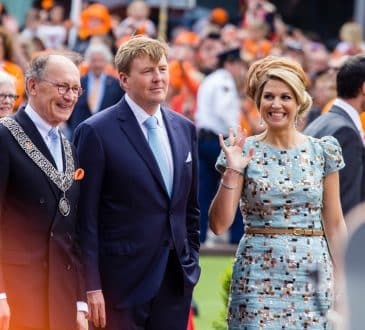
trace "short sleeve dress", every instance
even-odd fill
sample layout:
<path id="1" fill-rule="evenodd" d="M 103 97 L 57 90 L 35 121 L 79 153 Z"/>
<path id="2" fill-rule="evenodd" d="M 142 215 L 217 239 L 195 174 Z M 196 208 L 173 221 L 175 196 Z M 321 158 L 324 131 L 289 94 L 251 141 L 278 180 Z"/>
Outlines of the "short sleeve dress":
<path id="1" fill-rule="evenodd" d="M 327 313 L 334 303 L 334 288 L 333 267 L 326 238 L 322 236 L 298 236 L 282 234 L 272 235 L 244 234 L 239 244 L 233 268 L 228 311 L 228 330 L 273 329 L 333 329 L 327 317 Z M 245 180 L 240 202 L 240 207 L 246 227 L 323 229 L 321 213 L 323 188 L 323 180 L 325 176 L 344 167 L 344 163 L 340 147 L 336 139 L 330 136 L 319 139 L 308 137 L 305 143 L 293 149 L 279 150 L 252 137 L 247 138 L 243 152 L 247 153 L 250 147 L 254 147 L 254 156 L 244 172 Z M 222 171 L 227 163 L 222 152 L 216 163 L 217 170 Z"/>

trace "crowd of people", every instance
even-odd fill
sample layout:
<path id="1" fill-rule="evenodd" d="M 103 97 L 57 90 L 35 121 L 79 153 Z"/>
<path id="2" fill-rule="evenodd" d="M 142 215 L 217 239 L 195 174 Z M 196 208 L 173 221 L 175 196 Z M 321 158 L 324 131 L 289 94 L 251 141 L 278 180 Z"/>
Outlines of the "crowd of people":
<path id="1" fill-rule="evenodd" d="M 0 329 L 12 329 L 86 329 L 86 319 L 93 329 L 187 330 L 193 289 L 199 278 L 199 250 L 201 243 L 208 248 L 223 242 L 238 245 L 233 269 L 227 318 L 229 330 L 255 329 L 259 327 L 301 329 L 332 329 L 335 323 L 328 312 L 336 310 L 340 314 L 346 310 L 343 250 L 347 235 L 344 216 L 365 200 L 365 46 L 360 26 L 354 22 L 344 22 L 335 49 L 330 49 L 317 37 L 285 24 L 273 4 L 266 0 L 248 0 L 240 3 L 241 19 L 233 24 L 225 8 L 215 8 L 195 22 L 174 27 L 166 41 L 157 40 L 158 28 L 150 16 L 150 8 L 143 0 L 132 0 L 122 17 L 99 3 L 84 4 L 78 22 L 69 21 L 63 7 L 56 2 L 42 1 L 40 7 L 29 10 L 23 28 L 2 7 L 0 34 L 0 226 L 1 233 L 0 294 Z M 77 29 L 77 43 L 69 44 L 71 31 Z"/>

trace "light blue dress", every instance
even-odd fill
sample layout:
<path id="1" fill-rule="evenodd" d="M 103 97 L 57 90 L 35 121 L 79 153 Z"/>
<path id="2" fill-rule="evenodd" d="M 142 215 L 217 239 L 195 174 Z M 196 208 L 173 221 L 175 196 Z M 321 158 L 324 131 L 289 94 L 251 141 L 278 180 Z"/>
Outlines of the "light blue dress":
<path id="1" fill-rule="evenodd" d="M 321 236 L 310 236 L 245 234 L 239 243 L 233 268 L 228 311 L 228 330 L 273 329 L 333 329 L 327 317 L 328 310 L 332 307 L 334 299 L 334 290 L 333 267 L 326 239 Z M 341 149 L 336 139 L 328 136 L 320 139 L 309 137 L 306 142 L 297 148 L 280 150 L 259 141 L 254 137 L 247 138 L 243 152 L 247 153 L 250 147 L 254 147 L 254 156 L 245 171 L 245 179 L 240 204 L 246 228 L 253 227 L 323 229 L 321 218 L 323 180 L 325 176 L 344 167 Z M 226 162 L 222 152 L 216 163 L 217 170 L 223 171 Z"/>

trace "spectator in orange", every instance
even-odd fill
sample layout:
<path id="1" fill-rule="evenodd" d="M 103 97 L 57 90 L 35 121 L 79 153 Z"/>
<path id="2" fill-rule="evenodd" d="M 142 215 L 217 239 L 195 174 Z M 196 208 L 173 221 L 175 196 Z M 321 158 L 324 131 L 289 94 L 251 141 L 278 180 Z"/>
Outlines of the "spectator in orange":
<path id="1" fill-rule="evenodd" d="M 363 42 L 363 38 L 362 27 L 358 23 L 354 22 L 348 22 L 343 24 L 340 30 L 339 35 L 341 42 L 338 43 L 332 55 L 333 58 L 337 58 L 343 55 L 353 55 L 365 52 L 365 43 Z"/>
<path id="2" fill-rule="evenodd" d="M 240 124 L 241 128 L 246 130 L 248 136 L 254 135 L 259 133 L 264 130 L 264 124 L 260 122 L 260 117 L 259 112 L 253 100 L 250 98 L 246 96 L 247 97 L 241 97 L 241 107 Z"/>
<path id="3" fill-rule="evenodd" d="M 14 77 L 6 73 L 7 72 L 0 71 L 0 118 L 2 118 L 11 115 L 13 111 L 15 102 L 17 100 L 18 96 L 16 93 L 15 81 Z"/>
<path id="4" fill-rule="evenodd" d="M 127 17 L 116 27 L 115 34 L 116 38 L 119 38 L 128 35 L 143 34 L 152 37 L 156 37 L 156 28 L 154 23 L 149 19 L 150 9 L 148 5 L 145 1 L 139 0 L 134 0 L 127 6 Z"/>
<path id="5" fill-rule="evenodd" d="M 203 76 L 196 68 L 193 63 L 195 54 L 194 51 L 199 41 L 199 37 L 196 33 L 182 29 L 176 36 L 172 45 L 169 65 L 170 81 L 168 101 L 171 108 L 192 120 L 193 121 L 196 107 L 196 97 L 198 88 Z"/>
<path id="6" fill-rule="evenodd" d="M 172 94 L 170 98 L 169 106 L 174 110 L 189 118 L 190 120 L 194 120 L 194 118 L 196 107 L 196 98 L 201 78 L 197 78 L 196 71 L 191 64 L 192 63 L 175 60 L 169 63 L 170 79 L 170 90 Z"/>
<path id="7" fill-rule="evenodd" d="M 244 38 L 243 44 L 243 48 L 245 52 L 245 59 L 254 60 L 262 58 L 266 56 L 270 53 L 272 47 L 272 43 L 266 39 L 269 29 L 269 27 L 266 22 L 260 21 L 257 20 L 251 23 L 247 28 L 247 32 L 248 34 L 246 38 Z"/>
<path id="8" fill-rule="evenodd" d="M 83 40 L 96 35 L 101 35 L 106 34 L 110 31 L 111 27 L 111 17 L 107 8 L 103 5 L 99 3 L 94 3 L 85 8 L 82 12 L 80 17 L 81 21 L 81 25 L 79 31 L 79 39 Z"/>
<path id="9" fill-rule="evenodd" d="M 224 27 L 229 21 L 229 15 L 227 11 L 225 9 L 221 8 L 214 8 L 207 17 L 203 17 L 196 22 L 193 26 L 193 31 L 197 33 L 201 36 L 203 36 L 210 32 L 215 30 L 218 31 Z"/>
<path id="10" fill-rule="evenodd" d="M 13 62 L 13 41 L 11 36 L 5 28 L 0 27 L 0 69 L 15 77 L 16 79 L 16 93 L 19 97 L 14 106 L 16 110 L 23 101 L 24 89 L 24 75 L 21 67 L 14 63 Z"/>

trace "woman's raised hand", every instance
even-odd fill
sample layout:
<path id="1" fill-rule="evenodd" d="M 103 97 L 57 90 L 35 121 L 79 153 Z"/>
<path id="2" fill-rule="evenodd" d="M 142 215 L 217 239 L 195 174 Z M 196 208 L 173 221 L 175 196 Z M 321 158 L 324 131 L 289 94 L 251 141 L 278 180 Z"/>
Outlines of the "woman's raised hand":
<path id="1" fill-rule="evenodd" d="M 238 171 L 242 173 L 248 164 L 251 160 L 254 152 L 254 148 L 250 148 L 247 155 L 243 155 L 242 151 L 246 140 L 247 136 L 246 130 L 242 130 L 240 126 L 235 136 L 232 128 L 229 129 L 229 135 L 228 139 L 229 145 L 227 146 L 224 141 L 222 134 L 219 134 L 219 139 L 220 145 L 225 155 L 227 168 L 230 168 Z"/>

